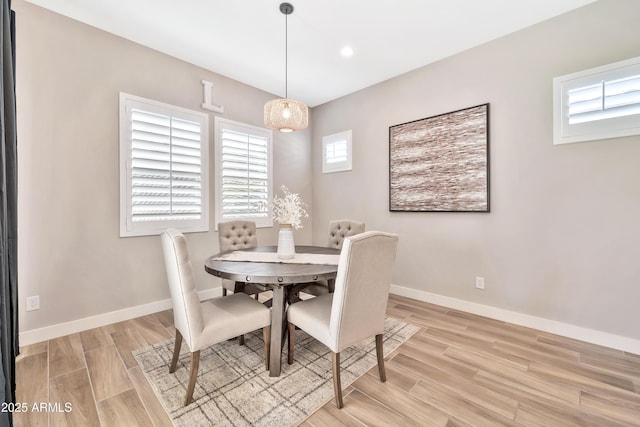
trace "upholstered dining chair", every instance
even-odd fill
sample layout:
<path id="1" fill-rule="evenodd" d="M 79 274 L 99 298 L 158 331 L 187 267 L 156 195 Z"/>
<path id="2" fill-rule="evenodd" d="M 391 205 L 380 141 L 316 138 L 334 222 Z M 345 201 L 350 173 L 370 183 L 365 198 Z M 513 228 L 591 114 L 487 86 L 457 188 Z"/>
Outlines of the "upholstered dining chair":
<path id="1" fill-rule="evenodd" d="M 341 409 L 343 405 L 340 375 L 340 352 L 364 339 L 375 336 L 378 368 L 381 382 L 386 382 L 383 349 L 383 338 L 385 315 L 393 268 L 397 251 L 398 235 L 376 231 L 371 231 L 345 238 L 341 252 L 334 292 L 292 304 L 288 310 L 288 330 L 289 334 L 288 363 L 292 365 L 294 358 L 295 334 L 296 325 L 332 350 L 332 365 L 336 406 Z"/>
<path id="2" fill-rule="evenodd" d="M 343 243 L 345 238 L 351 236 L 365 232 L 365 223 L 363 222 L 347 219 L 342 219 L 340 220 L 334 220 L 329 222 L 328 247 L 336 249 L 342 249 Z M 308 285 L 302 290 L 307 294 L 316 296 L 328 293 L 331 291 L 326 280 L 318 281 Z"/>
<path id="3" fill-rule="evenodd" d="M 237 336 L 262 328 L 264 341 L 265 367 L 269 368 L 270 326 L 270 309 L 246 294 L 239 293 L 224 297 L 220 297 L 200 302 L 196 290 L 192 265 L 189 259 L 186 238 L 178 230 L 170 229 L 162 233 L 161 237 L 166 269 L 172 301 L 176 334 L 174 350 L 169 372 L 175 372 L 182 342 L 185 341 L 191 353 L 189 382 L 186 390 L 185 407 L 191 402 L 196 382 L 201 349 Z"/>
<path id="4" fill-rule="evenodd" d="M 254 221 L 242 220 L 232 220 L 218 223 L 218 229 L 219 249 L 221 252 L 241 249 L 254 248 L 258 246 L 256 230 L 256 224 Z M 228 279 L 222 279 L 222 295 L 226 296 L 229 290 L 234 293 L 243 292 L 257 297 L 262 290 L 254 286 Z"/>

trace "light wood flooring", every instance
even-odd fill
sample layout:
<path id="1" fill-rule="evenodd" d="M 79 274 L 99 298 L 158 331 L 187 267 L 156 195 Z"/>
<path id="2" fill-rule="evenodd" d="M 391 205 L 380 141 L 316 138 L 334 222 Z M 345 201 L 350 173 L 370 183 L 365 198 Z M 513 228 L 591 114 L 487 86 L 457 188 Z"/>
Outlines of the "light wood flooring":
<path id="1" fill-rule="evenodd" d="M 387 315 L 421 326 L 421 330 L 386 359 L 387 383 L 380 383 L 375 367 L 345 390 L 344 408 L 338 411 L 332 400 L 306 420 L 302 426 L 405 426 L 485 426 L 503 425 L 528 426 L 640 426 L 640 356 L 582 342 L 397 296 L 391 296 Z M 166 311 L 24 347 L 17 361 L 17 401 L 29 403 L 52 402 L 48 411 L 19 413 L 14 418 L 16 426 L 171 426 L 170 421 L 132 356 L 130 351 L 174 337 L 172 311 Z M 71 403 L 72 411 L 65 413 L 64 402 Z M 64 403 L 58 408 L 54 407 L 56 402 Z"/>

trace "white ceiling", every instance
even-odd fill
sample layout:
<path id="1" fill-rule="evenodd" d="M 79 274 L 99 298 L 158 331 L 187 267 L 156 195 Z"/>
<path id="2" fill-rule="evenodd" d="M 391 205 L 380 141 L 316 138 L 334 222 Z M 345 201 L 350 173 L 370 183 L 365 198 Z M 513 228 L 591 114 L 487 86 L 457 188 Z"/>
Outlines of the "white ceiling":
<path id="1" fill-rule="evenodd" d="M 550 18 L 594 1 L 590 0 L 289 0 L 295 9 L 288 19 L 289 43 L 288 95 L 313 107 Z M 274 94 L 285 96 L 285 16 L 279 12 L 279 0 L 27 0 L 32 3 Z M 348 58 L 342 57 L 339 50 L 346 45 L 352 46 L 355 54 Z"/>

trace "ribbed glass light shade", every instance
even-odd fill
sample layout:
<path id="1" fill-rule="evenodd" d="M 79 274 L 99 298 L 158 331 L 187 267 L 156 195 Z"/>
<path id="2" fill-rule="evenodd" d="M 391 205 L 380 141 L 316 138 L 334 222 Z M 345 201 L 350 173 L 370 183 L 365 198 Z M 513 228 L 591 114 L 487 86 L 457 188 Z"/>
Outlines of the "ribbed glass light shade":
<path id="1" fill-rule="evenodd" d="M 291 132 L 303 129 L 308 126 L 308 107 L 302 102 L 290 99 L 274 99 L 266 103 L 264 107 L 264 122 L 267 127 L 274 130 L 278 130 L 284 132 Z"/>

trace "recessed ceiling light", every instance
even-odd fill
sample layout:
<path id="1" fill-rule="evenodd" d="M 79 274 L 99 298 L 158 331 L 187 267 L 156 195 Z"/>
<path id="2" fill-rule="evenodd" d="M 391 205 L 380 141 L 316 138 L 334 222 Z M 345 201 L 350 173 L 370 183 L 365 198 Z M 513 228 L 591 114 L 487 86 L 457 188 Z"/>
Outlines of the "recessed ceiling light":
<path id="1" fill-rule="evenodd" d="M 346 46 L 342 48 L 341 52 L 342 56 L 348 57 L 352 56 L 354 52 L 352 47 L 348 46 Z"/>

